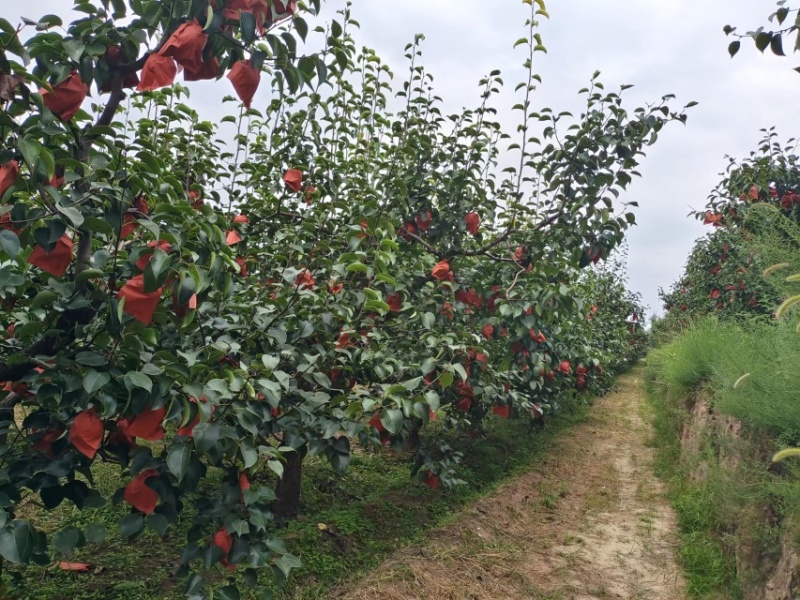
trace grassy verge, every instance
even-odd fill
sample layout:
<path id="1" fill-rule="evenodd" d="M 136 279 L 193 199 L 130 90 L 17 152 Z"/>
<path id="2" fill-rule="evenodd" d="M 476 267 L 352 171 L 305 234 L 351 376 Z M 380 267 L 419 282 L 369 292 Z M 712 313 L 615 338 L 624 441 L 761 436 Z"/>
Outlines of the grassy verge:
<path id="1" fill-rule="evenodd" d="M 330 588 L 374 568 L 395 549 L 421 539 L 430 529 L 446 522 L 456 511 L 495 488 L 501 482 L 531 467 L 542 459 L 556 435 L 584 419 L 587 410 L 582 407 L 550 421 L 544 430 L 534 430 L 523 420 L 492 419 L 486 436 L 473 440 L 465 436 L 454 436 L 451 445 L 468 449 L 462 474 L 467 484 L 452 490 L 432 490 L 409 478 L 409 454 L 384 450 L 380 452 L 355 451 L 346 476 L 336 476 L 322 460 L 309 458 L 304 466 L 303 515 L 279 532 L 289 550 L 301 558 L 304 565 L 276 595 L 279 599 L 327 599 Z M 149 530 L 131 543 L 110 533 L 103 543 L 86 545 L 66 560 L 91 564 L 89 573 L 72 573 L 38 567 L 11 567 L 4 575 L 13 579 L 9 592 L 15 600 L 176 600 L 183 597 L 181 582 L 172 579 L 191 515 L 184 516 L 186 525 L 170 529 L 164 538 Z M 109 532 L 116 531 L 116 521 L 129 510 L 126 505 L 111 505 L 85 512 L 65 507 L 40 516 L 50 518 L 51 530 L 69 523 L 79 528 L 95 519 L 105 523 Z M 118 469 L 102 466 L 95 474 L 98 485 L 112 491 L 119 486 Z M 261 585 L 273 584 L 267 569 Z M 218 571 L 216 578 L 241 577 Z M 242 598 L 256 598 L 255 593 Z"/>
<path id="2" fill-rule="evenodd" d="M 705 600 L 749 597 L 763 587 L 779 560 L 784 539 L 798 543 L 800 473 L 796 463 L 770 466 L 770 457 L 776 449 L 800 440 L 800 410 L 796 395 L 800 387 L 800 342 L 793 328 L 785 324 L 725 324 L 708 320 L 648 356 L 649 405 L 655 429 L 656 464 L 658 475 L 668 482 L 669 495 L 678 517 L 680 542 L 679 557 L 684 568 L 691 597 Z M 704 423 L 694 421 L 690 410 L 696 401 L 707 407 Z"/>
<path id="3" fill-rule="evenodd" d="M 679 541 L 678 558 L 684 572 L 690 597 L 704 600 L 739 599 L 743 598 L 737 579 L 736 564 L 730 541 L 726 539 L 726 525 L 720 521 L 721 514 L 716 510 L 713 490 L 707 481 L 692 481 L 691 469 L 681 458 L 681 434 L 686 418 L 685 411 L 652 392 L 649 397 L 649 406 L 654 427 L 654 439 L 656 475 L 667 483 L 669 499 L 675 510 L 678 520 L 678 535 Z"/>

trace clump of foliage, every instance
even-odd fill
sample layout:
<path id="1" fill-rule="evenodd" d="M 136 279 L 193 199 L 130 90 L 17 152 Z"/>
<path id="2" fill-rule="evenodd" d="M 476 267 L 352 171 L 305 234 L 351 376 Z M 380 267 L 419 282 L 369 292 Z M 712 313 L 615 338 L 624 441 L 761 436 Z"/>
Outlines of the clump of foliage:
<path id="1" fill-rule="evenodd" d="M 657 330 L 682 329 L 699 317 L 712 314 L 724 319 L 770 318 L 775 309 L 791 290 L 791 283 L 786 281 L 785 268 L 800 268 L 800 227 L 798 223 L 800 197 L 793 192 L 800 184 L 800 177 L 793 142 L 782 145 L 777 142 L 775 130 L 767 130 L 761 146 L 742 162 L 731 158 L 727 172 L 711 194 L 706 208 L 693 214 L 713 227 L 713 231 L 696 242 L 681 278 L 660 295 L 667 311 L 666 319 L 655 326 Z"/>
<path id="2" fill-rule="evenodd" d="M 750 38 L 762 54 L 768 47 L 775 56 L 785 57 L 784 42 L 788 42 L 787 46 L 796 51 L 800 48 L 800 18 L 799 9 L 787 5 L 787 0 L 778 0 L 777 5 L 777 10 L 768 16 L 769 26 L 760 26 L 754 30 L 749 30 L 743 34 L 738 32 L 735 26 L 725 25 L 723 29 L 725 35 L 736 38 L 728 44 L 728 51 L 731 57 L 735 56 L 741 48 L 742 39 Z M 794 69 L 800 73 L 800 66 Z"/>

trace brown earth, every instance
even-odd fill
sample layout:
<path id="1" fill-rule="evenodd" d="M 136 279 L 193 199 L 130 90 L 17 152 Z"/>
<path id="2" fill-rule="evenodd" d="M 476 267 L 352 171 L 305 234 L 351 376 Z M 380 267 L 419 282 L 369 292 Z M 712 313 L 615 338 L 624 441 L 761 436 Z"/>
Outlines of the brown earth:
<path id="1" fill-rule="evenodd" d="M 554 600 L 626 599 L 645 600 L 683 600 L 684 583 L 675 561 L 675 517 L 664 498 L 662 484 L 652 475 L 652 452 L 647 443 L 651 428 L 643 417 L 645 395 L 640 368 L 620 378 L 617 391 L 596 401 L 586 422 L 562 437 L 538 469 L 506 484 L 459 515 L 451 524 L 433 532 L 425 543 L 404 548 L 361 581 L 335 593 L 331 597 L 351 600 L 450 599 L 454 600 L 525 599 Z"/>

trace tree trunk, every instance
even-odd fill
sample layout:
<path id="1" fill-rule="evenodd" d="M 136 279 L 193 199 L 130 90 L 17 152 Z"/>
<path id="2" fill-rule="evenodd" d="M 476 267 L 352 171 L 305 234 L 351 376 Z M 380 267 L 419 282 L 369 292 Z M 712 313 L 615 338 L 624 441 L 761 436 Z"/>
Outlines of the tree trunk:
<path id="1" fill-rule="evenodd" d="M 272 505 L 273 512 L 277 517 L 285 519 L 296 517 L 300 511 L 302 472 L 302 465 L 306 452 L 306 447 L 304 446 L 293 452 L 285 454 L 285 461 L 283 474 L 276 487 L 276 499 Z"/>

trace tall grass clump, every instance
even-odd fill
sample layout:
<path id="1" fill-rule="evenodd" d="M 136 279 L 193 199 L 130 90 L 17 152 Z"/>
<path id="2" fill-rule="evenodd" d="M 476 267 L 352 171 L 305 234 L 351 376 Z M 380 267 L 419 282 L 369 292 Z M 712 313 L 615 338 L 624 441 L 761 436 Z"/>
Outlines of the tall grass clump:
<path id="1" fill-rule="evenodd" d="M 707 319 L 699 322 L 671 342 L 651 352 L 648 358 L 648 379 L 652 382 L 658 382 L 659 386 L 678 396 L 687 394 L 690 390 L 701 385 L 712 377 L 722 349 L 735 338 L 732 331 L 714 319 Z"/>
<path id="2" fill-rule="evenodd" d="M 719 349 L 712 368 L 716 382 L 714 389 L 714 406 L 719 412 L 737 418 L 767 433 L 783 444 L 800 442 L 800 338 L 792 322 L 784 321 L 774 324 L 757 324 L 726 328 L 732 336 L 728 344 Z"/>
<path id="3" fill-rule="evenodd" d="M 677 396 L 685 396 L 693 389 L 702 386 L 711 393 L 714 409 L 720 413 L 739 419 L 785 443 L 800 441 L 800 337 L 791 321 L 734 323 L 707 319 L 701 321 L 668 344 L 652 352 L 648 359 L 648 378 L 664 391 Z"/>

